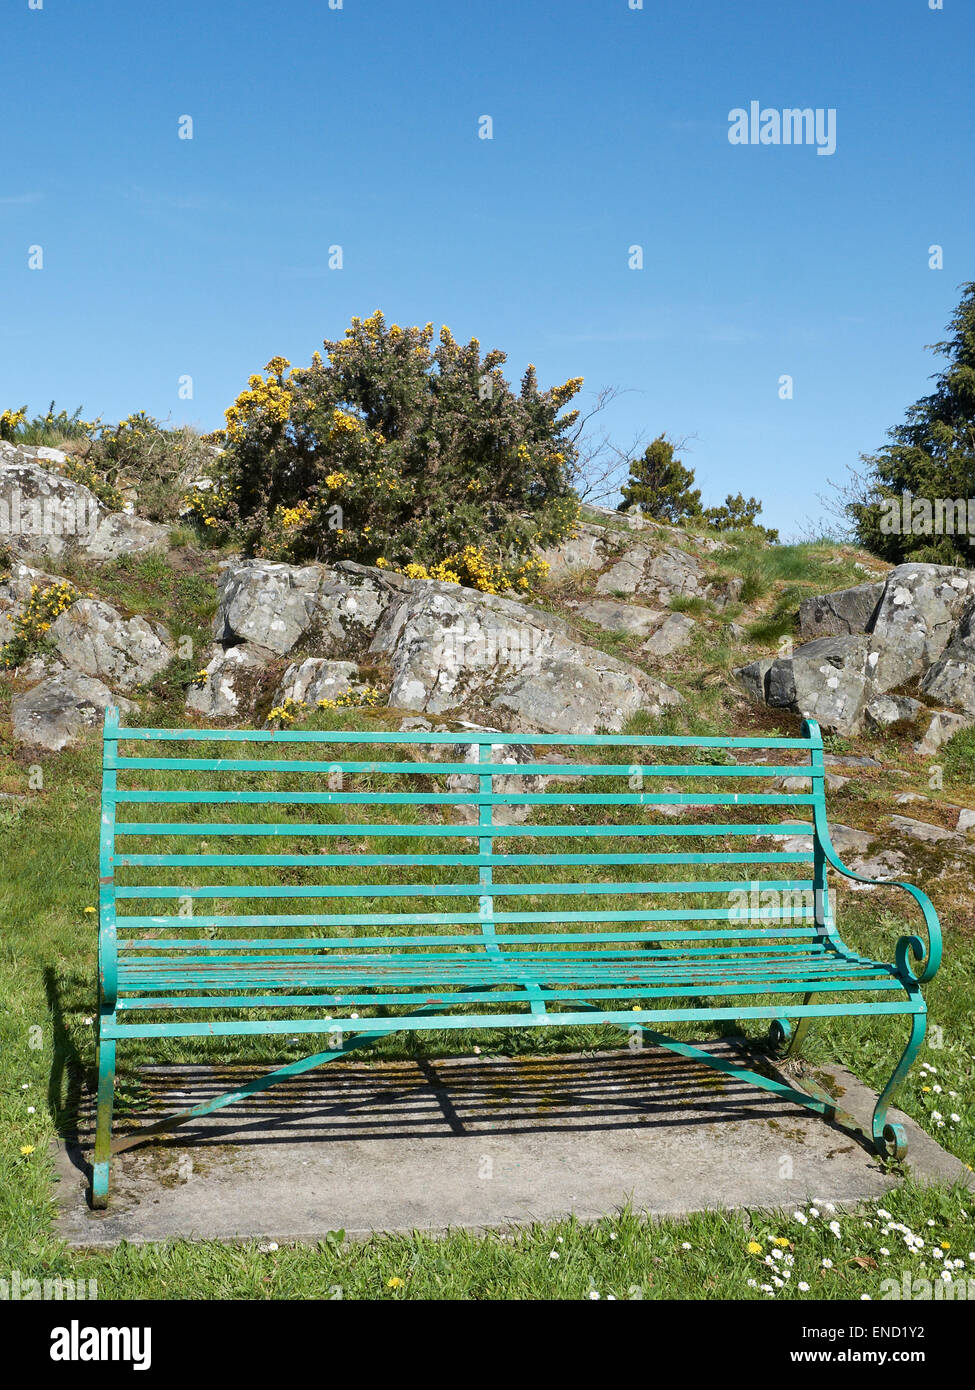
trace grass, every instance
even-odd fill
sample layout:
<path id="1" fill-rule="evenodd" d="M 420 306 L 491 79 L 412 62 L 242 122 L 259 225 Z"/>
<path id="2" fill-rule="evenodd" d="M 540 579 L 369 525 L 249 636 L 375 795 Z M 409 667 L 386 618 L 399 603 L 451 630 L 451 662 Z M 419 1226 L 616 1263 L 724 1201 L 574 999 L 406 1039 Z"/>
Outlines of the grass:
<path id="1" fill-rule="evenodd" d="M 827 539 L 784 545 L 767 545 L 756 532 L 724 532 L 721 538 L 728 547 L 714 556 L 715 564 L 722 573 L 741 577 L 744 582 L 741 598 L 744 603 L 752 603 L 782 584 L 794 584 L 811 594 L 845 587 L 864 582 L 868 577 L 856 568 L 858 553 Z"/>

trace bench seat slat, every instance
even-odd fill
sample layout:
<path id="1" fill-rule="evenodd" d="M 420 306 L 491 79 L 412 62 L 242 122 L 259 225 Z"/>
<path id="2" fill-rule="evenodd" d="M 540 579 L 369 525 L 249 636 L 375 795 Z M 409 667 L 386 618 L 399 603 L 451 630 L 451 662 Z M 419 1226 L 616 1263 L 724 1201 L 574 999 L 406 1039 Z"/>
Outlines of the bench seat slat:
<path id="1" fill-rule="evenodd" d="M 807 822 L 756 824 L 660 824 L 656 823 L 613 825 L 515 825 L 491 826 L 485 835 L 477 826 L 418 823 L 341 823 L 327 824 L 294 822 L 249 824 L 228 822 L 205 823 L 183 822 L 121 822 L 115 826 L 116 836 L 130 836 L 269 837 L 299 838 L 307 836 L 326 836 L 345 837 L 361 835 L 383 838 L 467 838 L 531 837 L 582 838 L 654 837 L 785 836 L 812 832 L 812 826 Z"/>
<path id="2" fill-rule="evenodd" d="M 116 803 L 167 805 L 194 804 L 226 804 L 230 794 L 235 804 L 354 805 L 419 805 L 562 806 L 780 805 L 785 806 L 814 805 L 816 798 L 812 793 L 745 793 L 733 792 L 533 793 L 432 792 L 242 791 L 150 791 L 118 789 L 110 799 Z"/>
<path id="3" fill-rule="evenodd" d="M 330 1008 L 428 1005 L 432 1003 L 483 1004 L 486 996 L 479 991 L 446 992 L 442 997 L 431 997 L 429 992 L 393 994 L 383 996 L 348 994 L 241 996 L 174 996 L 170 998 L 121 1000 L 118 1008 L 129 1013 L 192 1009 L 216 1009 L 301 1007 Z M 616 998 L 669 999 L 694 999 L 705 995 L 717 997 L 768 995 L 819 994 L 836 992 L 835 982 L 810 979 L 790 982 L 788 987 L 772 988 L 764 984 L 727 986 L 714 984 L 688 989 L 672 986 L 664 988 L 582 987 L 575 989 L 544 988 L 545 1003 Z M 881 981 L 850 981 L 843 984 L 844 992 L 900 991 L 898 980 Z M 493 990 L 487 998 L 492 1003 L 514 1001 L 528 997 L 524 989 Z M 343 1020 L 336 1020 L 336 1028 Z"/>
<path id="4" fill-rule="evenodd" d="M 418 731 L 387 731 L 351 732 L 338 730 L 326 731 L 211 729 L 169 729 L 118 727 L 112 736 L 120 741 L 238 742 L 315 744 L 328 743 L 379 745 L 467 745 L 471 744 L 586 747 L 599 746 L 621 747 L 636 746 L 763 749 L 778 748 L 810 749 L 819 746 L 818 741 L 810 737 L 687 735 L 592 735 L 494 732 L 473 730 L 455 734 Z"/>
<path id="5" fill-rule="evenodd" d="M 795 987 L 795 982 L 808 979 L 837 980 L 870 977 L 898 981 L 893 967 L 869 960 L 850 959 L 833 952 L 787 958 L 759 956 L 746 960 L 735 958 L 656 961 L 642 952 L 633 951 L 602 960 L 593 955 L 552 954 L 546 957 L 505 953 L 456 958 L 434 956 L 418 961 L 395 956 L 369 962 L 349 957 L 276 959 L 265 957 L 219 961 L 126 961 L 120 970 L 120 982 L 128 990 L 191 989 L 209 985 L 227 989 L 265 986 L 273 982 L 299 987 L 358 988 L 423 985 L 435 989 L 456 984 L 488 984 L 508 982 L 563 982 L 645 986 L 691 982 L 703 989 L 709 984 L 761 983 Z"/>
<path id="6" fill-rule="evenodd" d="M 303 897 L 308 898 L 481 896 L 483 884 L 407 884 L 273 885 L 249 884 L 221 886 L 142 885 L 134 887 L 116 887 L 116 899 L 164 898 Z M 566 883 L 533 882 L 508 884 L 492 882 L 491 893 L 494 897 L 562 895 L 614 896 L 639 893 L 727 893 L 748 891 L 813 892 L 813 880 L 772 880 L 756 881 L 725 880 L 671 881 L 638 881 Z"/>
<path id="7" fill-rule="evenodd" d="M 481 923 L 486 919 L 479 913 L 409 913 L 246 915 L 197 916 L 182 919 L 174 915 L 160 916 L 118 916 L 116 922 L 118 930 L 151 929 L 183 921 L 201 928 L 283 926 L 460 925 Z M 804 904 L 788 915 L 760 908 L 626 909 L 606 909 L 569 912 L 493 912 L 490 919 L 494 923 L 519 922 L 630 922 L 683 921 L 692 922 L 763 921 L 767 931 L 774 931 L 774 923 L 815 920 L 815 905 Z"/>
<path id="8" fill-rule="evenodd" d="M 265 988 L 274 984 L 305 988 L 326 987 L 351 989 L 377 987 L 424 986 L 429 989 L 448 989 L 455 984 L 490 984 L 503 982 L 624 983 L 640 986 L 656 984 L 676 985 L 693 982 L 702 992 L 721 983 L 736 987 L 751 982 L 797 989 L 804 980 L 844 981 L 860 977 L 898 982 L 892 967 L 858 966 L 825 962 L 817 965 L 789 962 L 776 968 L 758 961 L 749 969 L 710 970 L 702 964 L 698 969 L 680 969 L 671 961 L 666 969 L 649 970 L 638 963 L 615 961 L 612 968 L 597 969 L 592 960 L 571 968 L 551 962 L 529 962 L 518 966 L 489 957 L 476 964 L 468 962 L 462 967 L 442 967 L 433 961 L 426 970 L 400 968 L 365 972 L 359 963 L 345 971 L 273 966 L 263 962 L 236 972 L 228 965 L 222 970 L 194 964 L 183 969 L 141 974 L 126 971 L 122 976 L 127 990 L 144 993 L 155 990 L 196 989 L 208 986 L 222 989 Z"/>
<path id="9" fill-rule="evenodd" d="M 115 769 L 174 770 L 221 772 L 353 773 L 381 774 L 534 776 L 571 777 L 581 776 L 626 777 L 638 774 L 645 776 L 767 778 L 777 776 L 809 775 L 809 764 L 703 764 L 545 763 L 485 763 L 350 761 L 338 759 L 326 762 L 302 759 L 186 758 L 157 758 L 118 756 L 114 762 Z"/>
<path id="10" fill-rule="evenodd" d="M 350 1020 L 341 1020 L 346 1031 L 367 1030 L 371 1035 L 413 1031 L 467 1030 L 481 1028 L 516 1028 L 554 1024 L 591 1028 L 602 1023 L 615 1023 L 626 1027 L 641 1023 L 716 1021 L 746 1019 L 776 1019 L 782 1011 L 781 1001 L 763 1005 L 706 1006 L 697 1008 L 682 1008 L 581 1011 L 566 1010 L 539 1016 L 527 1009 L 519 1013 L 491 1014 L 408 1014 L 363 1020 L 349 1028 Z M 201 1037 L 283 1035 L 333 1032 L 339 1021 L 321 1017 L 313 1019 L 279 1019 L 187 1021 L 122 1025 L 113 1019 L 104 1019 L 102 1036 L 110 1038 Z M 912 999 L 886 999 L 869 1001 L 835 1000 L 821 1004 L 789 1004 L 788 1014 L 790 1018 L 838 1017 L 915 1014 L 918 1008 Z"/>
<path id="11" fill-rule="evenodd" d="M 515 951 L 469 952 L 451 955 L 446 953 L 415 953 L 408 957 L 396 952 L 381 956 L 294 955 L 246 954 L 127 958 L 120 963 L 120 978 L 123 982 L 199 969 L 225 973 L 238 964 L 244 970 L 313 966 L 324 978 L 334 973 L 377 972 L 386 977 L 393 970 L 408 973 L 422 968 L 448 972 L 484 969 L 486 958 L 493 968 L 507 967 L 525 969 L 551 965 L 584 971 L 638 968 L 649 971 L 748 971 L 767 967 L 793 971 L 811 961 L 822 969 L 843 970 L 851 966 L 874 966 L 869 960 L 842 956 L 826 951 L 810 951 L 808 937 L 802 949 L 779 955 L 758 950 L 750 958 L 743 955 L 723 956 L 718 952 L 685 953 L 678 951 L 645 953 L 631 948 L 619 951 Z"/>
<path id="12" fill-rule="evenodd" d="M 435 945 L 462 946 L 471 949 L 482 948 L 488 943 L 483 934 L 454 933 L 447 935 L 337 938 L 321 937 L 298 939 L 266 938 L 221 939 L 139 937 L 118 939 L 118 947 L 148 952 L 161 949 L 184 951 L 205 948 L 208 953 L 258 949 L 317 949 L 323 952 L 338 949 L 364 951 L 368 947 L 379 945 L 388 949 L 376 959 L 382 959 L 391 951 Z M 491 944 L 503 947 L 511 943 L 521 947 L 528 944 L 588 946 L 598 943 L 652 945 L 659 955 L 679 948 L 661 948 L 658 943 L 665 941 L 688 941 L 687 931 L 646 933 L 627 932 L 545 933 L 538 934 L 498 933 L 490 938 Z M 694 930 L 694 942 L 735 941 L 737 953 L 755 950 L 789 951 L 794 948 L 787 942 L 814 940 L 824 947 L 829 940 L 818 926 L 780 928 L 775 933 L 775 941 L 769 942 L 769 932 L 763 929 L 719 930 Z M 680 946 L 678 954 L 713 953 L 712 945 Z M 744 939 L 762 943 L 753 947 L 737 945 Z"/>
<path id="13" fill-rule="evenodd" d="M 445 866 L 499 867 L 609 865 L 642 864 L 695 865 L 808 863 L 813 857 L 812 847 L 797 851 L 731 851 L 678 854 L 654 853 L 599 853 L 525 855 L 505 854 L 429 854 L 423 855 L 349 854 L 229 855 L 195 854 L 178 855 L 121 853 L 115 856 L 116 867 L 214 867 L 219 866 L 252 867 L 410 867 Z"/>

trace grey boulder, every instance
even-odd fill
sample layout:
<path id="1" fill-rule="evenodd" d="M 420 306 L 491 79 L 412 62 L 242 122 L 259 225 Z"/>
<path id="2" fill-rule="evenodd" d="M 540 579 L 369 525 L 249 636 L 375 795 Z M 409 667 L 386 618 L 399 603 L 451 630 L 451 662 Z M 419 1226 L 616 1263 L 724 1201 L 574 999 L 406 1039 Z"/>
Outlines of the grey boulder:
<path id="1" fill-rule="evenodd" d="M 864 708 L 864 719 L 866 726 L 878 733 L 915 723 L 925 708 L 920 702 L 909 697 L 889 695 L 875 696 Z"/>
<path id="2" fill-rule="evenodd" d="M 186 700 L 186 709 L 208 719 L 225 719 L 253 713 L 257 695 L 261 689 L 267 664 L 275 659 L 275 653 L 252 643 L 244 643 L 226 648 L 219 647 L 212 651 L 204 669 L 204 678 L 189 688 Z"/>
<path id="3" fill-rule="evenodd" d="M 638 605 L 614 600 L 601 599 L 575 603 L 570 606 L 583 618 L 608 631 L 622 631 L 632 635 L 645 636 L 654 630 L 665 618 L 665 612 Z"/>
<path id="4" fill-rule="evenodd" d="M 927 671 L 922 684 L 922 692 L 940 703 L 952 706 L 968 714 L 975 715 L 975 599 L 967 607 L 941 658 Z"/>
<path id="5" fill-rule="evenodd" d="M 799 635 L 805 641 L 827 636 L 856 634 L 868 631 L 883 594 L 885 585 L 881 582 L 865 584 L 802 600 L 799 610 Z"/>
<path id="6" fill-rule="evenodd" d="M 975 595 L 975 572 L 950 566 L 917 563 L 898 565 L 889 575 L 871 629 L 871 653 L 875 654 L 874 679 L 879 691 L 889 691 L 919 679 L 942 656 L 966 607 Z"/>
<path id="7" fill-rule="evenodd" d="M 761 660 L 739 669 L 735 675 L 749 694 L 761 692 L 760 698 L 773 707 L 787 709 L 818 720 L 824 731 L 846 735 L 858 732 L 861 726 L 864 706 L 872 691 L 872 674 L 866 637 L 861 635 L 821 638 L 797 649 L 791 657 Z"/>
<path id="8" fill-rule="evenodd" d="M 296 565 L 257 559 L 231 561 L 225 568 L 218 587 L 218 604 L 213 626 L 215 639 L 226 646 L 250 641 L 281 655 L 288 654 L 300 640 L 305 640 L 317 655 L 344 658 L 359 654 L 367 645 L 391 598 L 409 581 L 374 568 L 345 563 L 329 568 L 318 564 Z"/>
<path id="9" fill-rule="evenodd" d="M 170 528 L 119 512 L 113 513 L 87 488 L 43 464 L 57 464 L 65 456 L 51 457 L 60 451 L 36 450 L 21 447 L 0 452 L 0 544 L 8 545 L 14 556 L 56 559 L 66 553 L 78 552 L 98 562 L 123 555 L 167 548 Z"/>
<path id="10" fill-rule="evenodd" d="M 101 724 L 104 710 L 109 704 L 117 704 L 125 714 L 138 708 L 127 699 L 114 697 L 109 688 L 98 679 L 73 672 L 65 672 L 49 677 L 28 691 L 14 694 L 12 701 L 11 713 L 14 738 L 19 742 L 35 748 L 56 752 L 76 742 L 90 730 Z"/>
<path id="11" fill-rule="evenodd" d="M 666 657 L 683 648 L 691 641 L 697 626 L 694 620 L 685 614 L 675 612 L 667 615 L 664 620 L 641 647 L 641 651 L 655 657 Z"/>
<path id="12" fill-rule="evenodd" d="M 630 715 L 641 709 L 656 713 L 681 699 L 677 692 L 627 664 L 579 642 L 578 635 L 565 621 L 527 605 L 457 586 L 428 581 L 411 581 L 405 601 L 385 613 L 370 648 L 371 655 L 388 658 L 392 668 L 391 705 L 432 714 L 461 710 L 487 716 L 501 727 L 572 733 L 591 732 L 600 727 L 618 730 Z"/>
<path id="13" fill-rule="evenodd" d="M 170 663 L 175 652 L 170 633 L 161 623 L 150 621 L 140 616 L 126 618 L 110 605 L 97 599 L 81 598 L 59 615 L 52 624 L 48 635 L 58 656 L 70 670 L 105 681 L 115 688 L 129 690 L 150 680 Z"/>
<path id="14" fill-rule="evenodd" d="M 359 668 L 355 663 L 324 658 L 308 658 L 288 667 L 274 699 L 275 706 L 282 704 L 288 699 L 312 705 L 321 700 L 334 700 L 363 685 L 359 678 Z"/>
<path id="15" fill-rule="evenodd" d="M 703 567 L 696 557 L 672 545 L 658 551 L 640 543 L 627 550 L 597 581 L 596 592 L 602 594 L 622 593 L 649 596 L 657 606 L 664 607 L 675 597 L 705 597 L 711 590 Z"/>

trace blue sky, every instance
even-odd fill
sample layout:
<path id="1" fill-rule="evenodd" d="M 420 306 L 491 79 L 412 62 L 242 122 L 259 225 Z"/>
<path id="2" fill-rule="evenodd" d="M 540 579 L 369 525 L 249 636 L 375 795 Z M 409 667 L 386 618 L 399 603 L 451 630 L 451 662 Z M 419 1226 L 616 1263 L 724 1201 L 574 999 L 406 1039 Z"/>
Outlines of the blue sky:
<path id="1" fill-rule="evenodd" d="M 863 452 L 877 448 L 938 366 L 923 345 L 940 339 L 964 280 L 975 278 L 973 147 L 975 3 L 953 0 L 934 12 L 921 0 L 643 0 L 485 0 L 306 0 L 181 0 L 133 5 L 132 0 L 2 0 L 2 175 L 0 179 L 0 407 L 62 405 L 113 420 L 136 409 L 213 429 L 251 372 L 277 353 L 304 364 L 316 347 L 377 307 L 397 322 L 449 324 L 456 337 L 506 349 L 514 381 L 533 360 L 543 386 L 582 374 L 588 392 L 609 384 L 624 390 L 605 422 L 621 445 L 640 432 L 694 437 L 688 458 L 708 503 L 740 489 L 765 499 L 765 520 L 794 536 L 823 514 L 817 495 Z M 836 153 L 821 157 L 813 146 L 729 144 L 729 111 L 755 100 L 764 108 L 836 108 Z M 43 246 L 44 269 L 28 270 L 28 247 Z M 328 246 L 342 245 L 344 268 L 328 270 Z M 643 246 L 644 269 L 628 268 L 628 247 Z M 943 246 L 944 269 L 928 269 L 930 245 Z M 193 116 L 194 139 L 177 139 L 182 115 Z M 493 117 L 493 140 L 478 139 L 480 116 Z M 178 399 L 181 376 L 193 377 L 194 399 Z M 793 400 L 779 399 L 780 376 L 793 377 Z"/>

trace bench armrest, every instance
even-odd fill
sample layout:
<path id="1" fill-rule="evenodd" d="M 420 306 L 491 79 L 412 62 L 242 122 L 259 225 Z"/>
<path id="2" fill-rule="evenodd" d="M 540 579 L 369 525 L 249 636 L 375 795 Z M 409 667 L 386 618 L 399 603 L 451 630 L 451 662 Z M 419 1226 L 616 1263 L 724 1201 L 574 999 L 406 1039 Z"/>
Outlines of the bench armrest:
<path id="1" fill-rule="evenodd" d="M 98 951 L 98 970 L 101 1007 L 114 1010 L 117 1002 L 118 984 L 118 959 L 114 896 L 109 903 L 102 901 L 99 916 Z"/>
<path id="2" fill-rule="evenodd" d="M 942 951 L 942 935 L 939 919 L 928 895 L 912 884 L 900 881 L 869 878 L 852 870 L 842 862 L 831 841 L 825 818 L 816 814 L 816 831 L 826 862 L 848 878 L 867 885 L 898 888 L 908 893 L 922 910 L 927 934 L 927 947 L 921 938 L 915 935 L 901 937 L 897 942 L 895 959 L 899 972 L 907 979 L 923 984 L 932 979 L 940 966 Z M 920 974 L 915 974 L 909 962 L 909 956 L 925 963 Z"/>

